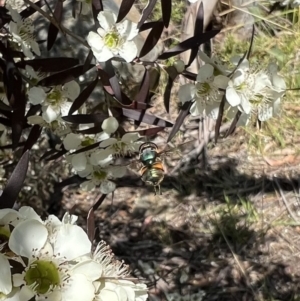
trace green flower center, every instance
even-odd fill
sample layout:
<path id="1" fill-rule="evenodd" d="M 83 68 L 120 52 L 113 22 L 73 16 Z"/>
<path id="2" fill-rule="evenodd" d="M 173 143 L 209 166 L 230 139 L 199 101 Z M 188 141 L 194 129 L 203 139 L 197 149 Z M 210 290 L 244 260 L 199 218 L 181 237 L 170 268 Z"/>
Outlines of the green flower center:
<path id="1" fill-rule="evenodd" d="M 59 104 L 61 102 L 62 98 L 62 91 L 58 89 L 56 89 L 54 88 L 47 96 L 47 97 L 46 101 L 50 104 L 48 105 L 54 105 L 52 106 Z"/>
<path id="2" fill-rule="evenodd" d="M 107 47 L 113 49 L 115 49 L 118 45 L 120 41 L 120 38 L 118 33 L 116 32 L 109 32 L 111 33 L 107 33 L 104 37 L 104 42 Z"/>
<path id="3" fill-rule="evenodd" d="M 205 82 L 206 83 L 197 83 L 196 86 L 197 91 L 196 93 L 198 97 L 205 96 L 209 94 L 211 90 L 211 87 L 209 83 Z"/>
<path id="4" fill-rule="evenodd" d="M 97 170 L 99 171 L 94 171 L 93 176 L 95 178 L 100 181 L 102 181 L 106 179 L 107 175 L 107 173 L 103 170 Z"/>
<path id="5" fill-rule="evenodd" d="M 91 145 L 95 143 L 95 140 L 93 138 L 87 137 L 86 139 L 81 142 L 81 146 L 84 147 Z"/>
<path id="6" fill-rule="evenodd" d="M 60 279 L 57 267 L 53 262 L 42 260 L 35 260 L 30 266 L 25 275 L 24 279 L 27 285 L 33 285 L 35 291 L 39 294 L 44 294 L 48 292 L 52 288 L 60 284 Z"/>

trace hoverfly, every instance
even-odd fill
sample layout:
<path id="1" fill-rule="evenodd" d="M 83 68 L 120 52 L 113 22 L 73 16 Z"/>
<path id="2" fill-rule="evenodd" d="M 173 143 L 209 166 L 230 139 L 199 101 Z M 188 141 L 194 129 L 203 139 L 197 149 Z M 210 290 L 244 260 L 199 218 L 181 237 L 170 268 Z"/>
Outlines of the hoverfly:
<path id="1" fill-rule="evenodd" d="M 165 175 L 165 171 L 163 163 L 162 155 L 168 153 L 172 152 L 172 149 L 166 150 L 159 152 L 158 147 L 155 143 L 151 142 L 145 142 L 140 145 L 139 150 L 139 162 L 143 165 L 140 171 L 141 176 L 141 180 L 147 184 L 153 186 L 155 195 L 157 194 L 162 194 L 160 188 L 160 184 L 163 180 Z M 195 140 L 191 140 L 180 145 L 180 147 L 187 144 L 196 142 Z"/>
<path id="2" fill-rule="evenodd" d="M 139 152 L 139 160 L 144 166 L 140 169 L 141 179 L 142 181 L 154 187 L 155 196 L 157 193 L 157 188 L 160 195 L 161 193 L 160 188 L 160 184 L 164 178 L 165 172 L 158 148 L 156 144 L 152 142 L 146 142 L 140 145 Z"/>

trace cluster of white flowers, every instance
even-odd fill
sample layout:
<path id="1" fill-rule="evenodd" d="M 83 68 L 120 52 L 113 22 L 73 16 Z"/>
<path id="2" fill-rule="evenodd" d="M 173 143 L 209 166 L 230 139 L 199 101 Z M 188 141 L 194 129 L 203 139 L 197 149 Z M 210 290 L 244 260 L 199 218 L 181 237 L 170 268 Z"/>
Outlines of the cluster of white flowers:
<path id="1" fill-rule="evenodd" d="M 294 8 L 295 7 L 299 7 L 300 3 L 300 0 L 272 0 L 269 2 L 274 3 L 280 3 L 281 6 L 287 6 L 289 5 Z"/>
<path id="2" fill-rule="evenodd" d="M 9 24 L 9 31 L 11 35 L 11 41 L 15 42 L 21 47 L 23 52 L 25 56 L 29 58 L 33 58 L 35 53 L 38 57 L 41 53 L 40 52 L 39 46 L 35 39 L 33 22 L 29 18 L 25 20 L 22 19 L 20 14 L 8 4 L 6 4 L 6 8 L 9 10 L 12 20 Z M 33 55 L 32 50 L 34 53 Z"/>
<path id="3" fill-rule="evenodd" d="M 101 301 L 105 300 L 116 301 L 146 301 L 148 297 L 146 284 L 130 281 L 128 267 L 121 262 L 115 259 L 114 255 L 110 249 L 104 242 L 100 242 L 93 253 L 92 245 L 83 229 L 75 224 L 77 217 L 66 213 L 61 222 L 56 216 L 50 215 L 46 220 L 42 220 L 38 214 L 30 207 L 23 206 L 18 211 L 11 209 L 0 209 L 0 235 L 1 239 L 0 250 L 0 299 L 10 301 L 42 300 L 55 301 L 59 300 L 70 301 Z"/>
<path id="4" fill-rule="evenodd" d="M 97 31 L 97 33 L 91 32 L 88 34 L 87 41 L 91 48 L 98 62 L 104 62 L 114 57 L 119 57 L 123 58 L 127 62 L 131 62 L 137 56 L 138 50 L 137 41 L 134 40 L 138 34 L 137 24 L 132 22 L 128 20 L 123 20 L 122 22 L 116 23 L 117 17 L 115 14 L 110 11 L 101 11 L 98 15 L 98 19 L 100 27 Z"/>
<path id="5" fill-rule="evenodd" d="M 252 116 L 256 117 L 261 121 L 265 121 L 278 115 L 281 97 L 285 94 L 286 86 L 283 78 L 278 74 L 276 64 L 271 63 L 266 70 L 254 70 L 250 68 L 247 58 L 238 64 L 240 58 L 236 57 L 232 58 L 232 62 L 238 66 L 230 76 L 227 68 L 220 65 L 216 59 L 210 59 L 200 52 L 200 57 L 206 63 L 199 70 L 195 84 L 187 84 L 180 87 L 179 92 L 179 98 L 182 103 L 189 101 L 193 101 L 190 111 L 192 116 L 207 116 L 213 119 L 217 119 L 221 100 L 225 95 L 227 103 L 226 108 L 227 117 L 230 119 L 234 117 L 239 110 L 241 115 L 237 125 L 247 125 Z"/>
<path id="6" fill-rule="evenodd" d="M 103 132 L 95 135 L 82 135 L 71 133 L 64 138 L 63 142 L 65 149 L 70 151 L 72 153 L 66 157 L 68 162 L 72 165 L 73 169 L 79 176 L 88 179 L 80 185 L 86 190 L 90 190 L 98 186 L 99 186 L 102 193 L 107 194 L 115 190 L 116 186 L 112 179 L 123 177 L 126 171 L 126 166 L 113 166 L 116 157 L 128 155 L 137 152 L 141 143 L 138 139 L 140 139 L 140 135 L 137 133 L 126 133 L 120 138 L 113 138 L 111 137 L 117 130 L 119 126 L 117 119 L 113 117 L 109 117 L 103 121 L 102 126 Z M 77 151 L 99 142 L 99 147 L 87 151 L 79 152 Z"/>

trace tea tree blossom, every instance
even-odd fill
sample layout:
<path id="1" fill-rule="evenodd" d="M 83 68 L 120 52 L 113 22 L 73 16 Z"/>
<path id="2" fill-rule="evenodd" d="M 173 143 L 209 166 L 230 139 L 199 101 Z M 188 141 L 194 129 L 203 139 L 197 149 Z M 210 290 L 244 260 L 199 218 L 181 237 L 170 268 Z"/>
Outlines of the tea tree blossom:
<path id="1" fill-rule="evenodd" d="M 105 148 L 110 151 L 112 155 L 117 155 L 121 156 L 130 155 L 136 152 L 138 152 L 140 144 L 141 144 L 138 140 L 140 137 L 138 133 L 126 133 L 119 139 L 115 138 L 111 138 L 107 139 L 100 143 L 100 147 L 101 147 Z"/>
<path id="2" fill-rule="evenodd" d="M 117 16 L 110 11 L 101 11 L 98 15 L 98 20 L 101 28 L 97 29 L 97 33 L 94 32 L 90 32 L 87 37 L 87 41 L 91 48 L 98 62 L 104 62 L 114 57 L 119 57 L 123 58 L 127 62 L 131 62 L 137 55 L 138 49 L 136 44 L 133 40 L 138 34 L 137 24 L 131 22 L 130 20 L 125 20 L 116 24 Z"/>
<path id="3" fill-rule="evenodd" d="M 238 110 L 242 113 L 236 126 L 243 125 L 247 125 L 252 116 L 254 115 L 261 121 L 265 121 L 278 115 L 281 96 L 285 93 L 286 86 L 282 77 L 277 74 L 277 66 L 271 63 L 266 71 L 261 70 L 257 72 L 250 72 L 249 63 L 246 59 L 235 72 L 232 78 L 229 82 L 226 91 L 226 98 L 231 107 L 228 112 L 228 117 L 232 117 L 236 114 Z"/>
<path id="4" fill-rule="evenodd" d="M 200 68 L 196 80 L 196 84 L 187 84 L 180 87 L 179 92 L 179 98 L 182 103 L 189 101 L 194 101 L 190 109 L 191 116 L 205 115 L 213 119 L 217 119 L 220 102 L 224 93 L 221 89 L 225 90 L 227 86 L 229 80 L 225 75 L 220 75 L 214 76 L 214 68 L 211 64 L 206 64 Z"/>
<path id="5" fill-rule="evenodd" d="M 41 54 L 40 51 L 39 46 L 35 39 L 33 23 L 31 19 L 27 18 L 26 20 L 22 20 L 21 16 L 16 10 L 12 9 L 10 5 L 6 5 L 6 7 L 9 11 L 13 20 L 9 24 L 9 31 L 13 37 L 13 41 L 17 42 L 22 48 L 24 55 L 31 59 L 34 58 L 32 51 L 38 56 Z"/>
<path id="6" fill-rule="evenodd" d="M 33 87 L 28 91 L 29 102 L 35 105 L 40 104 L 42 105 L 43 114 L 41 115 L 46 122 L 50 123 L 56 120 L 61 116 L 67 115 L 72 104 L 69 100 L 74 101 L 78 96 L 80 92 L 80 88 L 76 81 L 72 81 L 62 86 L 56 86 L 52 88 L 48 91 L 41 87 Z"/>
<path id="7" fill-rule="evenodd" d="M 13 283 L 15 287 L 21 287 L 17 294 L 20 299 L 25 301 L 30 300 L 33 296 L 37 300 L 56 300 L 67 299 L 72 296 L 72 300 L 83 300 L 92 301 L 94 296 L 94 286 L 87 275 L 91 271 L 86 268 L 86 274 L 73 272 L 73 266 L 68 262 L 79 260 L 80 257 L 90 253 L 91 244 L 84 231 L 79 227 L 70 223 L 65 222 L 60 225 L 47 226 L 39 221 L 35 220 L 25 220 L 17 225 L 12 232 L 9 241 L 9 248 L 17 255 L 22 256 L 28 259 L 26 265 L 24 262 L 24 271 L 20 274 L 13 274 Z M 98 268 L 99 274 L 94 276 L 94 280 L 99 277 L 101 269 Z M 97 265 L 95 264 L 95 270 L 97 270 Z M 50 232 L 51 228 L 54 231 Z"/>
<path id="8" fill-rule="evenodd" d="M 148 297 L 146 285 L 141 283 L 135 283 L 127 279 L 129 278 L 129 271 L 127 266 L 122 262 L 115 259 L 111 250 L 104 242 L 100 242 L 97 247 L 92 257 L 93 260 L 98 263 L 102 265 L 102 272 L 101 277 L 95 283 L 96 288 L 95 301 L 109 300 L 112 301 L 127 300 L 146 301 Z"/>

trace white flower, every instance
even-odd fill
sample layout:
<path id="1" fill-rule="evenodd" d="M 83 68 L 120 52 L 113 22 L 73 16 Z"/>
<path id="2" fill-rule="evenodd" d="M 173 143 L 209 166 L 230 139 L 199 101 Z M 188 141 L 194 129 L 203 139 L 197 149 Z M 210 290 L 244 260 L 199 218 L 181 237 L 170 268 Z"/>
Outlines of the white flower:
<path id="1" fill-rule="evenodd" d="M 214 76 L 214 68 L 211 64 L 206 64 L 200 68 L 196 79 L 197 83 L 195 84 L 187 84 L 180 87 L 179 92 L 179 98 L 182 103 L 189 101 L 194 101 L 191 107 L 190 111 L 192 116 L 205 115 L 213 119 L 217 119 L 220 102 L 224 94 L 225 93 L 219 90 L 221 89 L 225 90 L 227 86 L 229 80 L 225 75 L 220 75 Z"/>
<path id="2" fill-rule="evenodd" d="M 265 121 L 278 115 L 279 111 L 280 99 L 285 92 L 286 87 L 283 78 L 277 74 L 277 67 L 273 64 L 269 64 L 267 72 L 260 71 L 255 73 L 251 73 L 247 64 L 241 69 L 236 70 L 231 81 L 230 80 L 229 85 L 226 91 L 226 98 L 228 102 L 233 108 L 229 109 L 227 116 L 231 118 L 236 114 L 238 110 L 242 113 L 238 121 L 237 126 L 242 125 L 247 125 L 253 115 L 254 115 L 261 121 Z"/>
<path id="3" fill-rule="evenodd" d="M 116 118 L 114 117 L 109 117 L 103 121 L 102 126 L 103 131 L 109 134 L 111 134 L 115 132 L 118 129 L 119 125 L 119 124 Z"/>
<path id="4" fill-rule="evenodd" d="M 80 257 L 90 254 L 91 247 L 91 243 L 83 229 L 73 224 L 75 220 L 71 217 L 65 217 L 62 223 L 53 217 L 44 223 L 34 220 L 26 220 L 18 224 L 12 232 L 9 241 L 9 247 L 15 254 L 27 258 L 26 265 L 24 262 L 24 271 L 20 274 L 13 274 L 13 283 L 15 287 L 20 287 L 20 290 L 16 293 L 22 301 L 30 300 L 33 296 L 37 300 L 67 300 L 92 301 L 94 297 L 94 286 L 92 281 L 97 279 L 101 273 L 99 265 L 95 264 L 93 269 L 85 269 L 77 273 L 74 264 L 85 264 L 80 261 Z M 98 273 L 94 272 L 98 269 Z"/>
<path id="5" fill-rule="evenodd" d="M 199 0 L 189 0 L 190 3 L 195 3 Z"/>
<path id="6" fill-rule="evenodd" d="M 55 134 L 60 137 L 62 137 L 70 133 L 71 131 L 69 124 L 59 117 L 59 118 L 55 120 L 50 123 L 46 122 L 42 116 L 37 115 L 33 115 L 28 117 L 27 118 L 28 123 L 34 125 L 39 125 L 42 127 L 48 128 L 49 129 Z"/>
<path id="7" fill-rule="evenodd" d="M 136 56 L 138 51 L 136 44 L 133 40 L 138 34 L 137 24 L 130 22 L 132 21 L 127 20 L 121 21 L 123 22 L 116 23 L 117 18 L 115 14 L 110 11 L 101 11 L 98 15 L 98 20 L 102 28 L 98 28 L 97 33 L 93 32 L 90 32 L 87 37 L 87 41 L 91 48 L 98 62 L 104 62 L 114 57 L 120 56 L 120 57 L 124 58 L 127 62 L 131 62 Z"/>
<path id="8" fill-rule="evenodd" d="M 2 294 L 6 295 L 10 293 L 12 289 L 11 273 L 10 266 L 9 262 L 5 255 L 4 255 L 0 253 L 0 267 L 1 265 L 0 274 L 0 298 Z M 3 249 L 4 245 L 0 245 L 0 252 L 2 252 L 2 247 Z"/>
<path id="9" fill-rule="evenodd" d="M 37 55 L 41 55 L 38 43 L 35 40 L 34 32 L 34 28 L 32 20 L 28 18 L 26 20 L 22 20 L 21 17 L 16 10 L 12 9 L 10 5 L 6 5 L 6 7 L 10 12 L 13 20 L 9 24 L 9 31 L 12 35 L 13 36 L 13 40 L 21 45 L 23 51 L 25 56 L 32 59 L 34 56 L 31 50 Z"/>
<path id="10" fill-rule="evenodd" d="M 96 166 L 92 166 L 92 171 L 87 177 L 88 181 L 83 182 L 81 185 L 82 188 L 86 190 L 91 190 L 99 186 L 100 191 L 104 194 L 108 194 L 116 189 L 116 184 L 110 180 L 115 178 L 119 178 L 124 176 L 126 172 L 126 167 L 124 166 L 110 166 L 106 167 Z"/>
<path id="11" fill-rule="evenodd" d="M 107 148 L 105 149 L 110 150 L 112 155 L 119 155 L 121 156 L 130 155 L 138 151 L 139 149 L 140 144 L 137 140 L 141 137 L 138 133 L 127 133 L 123 135 L 121 139 L 111 138 L 105 140 L 100 143 L 100 147 Z"/>
<path id="12" fill-rule="evenodd" d="M 41 87 L 33 87 L 28 91 L 29 102 L 35 105 L 40 104 L 42 105 L 43 115 L 42 113 L 43 118 L 46 122 L 50 123 L 56 120 L 61 116 L 67 115 L 72 104 L 69 100 L 74 101 L 78 96 L 80 92 L 80 86 L 74 81 L 70 81 L 72 82 L 67 83 L 63 86 L 56 86 L 47 92 Z"/>
<path id="13" fill-rule="evenodd" d="M 122 262 L 115 259 L 113 254 L 108 246 L 104 242 L 100 242 L 97 247 L 93 255 L 92 259 L 102 265 L 102 271 L 101 278 L 95 282 L 96 292 L 95 301 L 101 301 L 105 300 L 116 301 L 122 300 L 127 301 L 146 301 L 148 297 L 146 284 L 140 283 L 136 284 L 126 279 L 129 275 L 128 267 Z"/>

